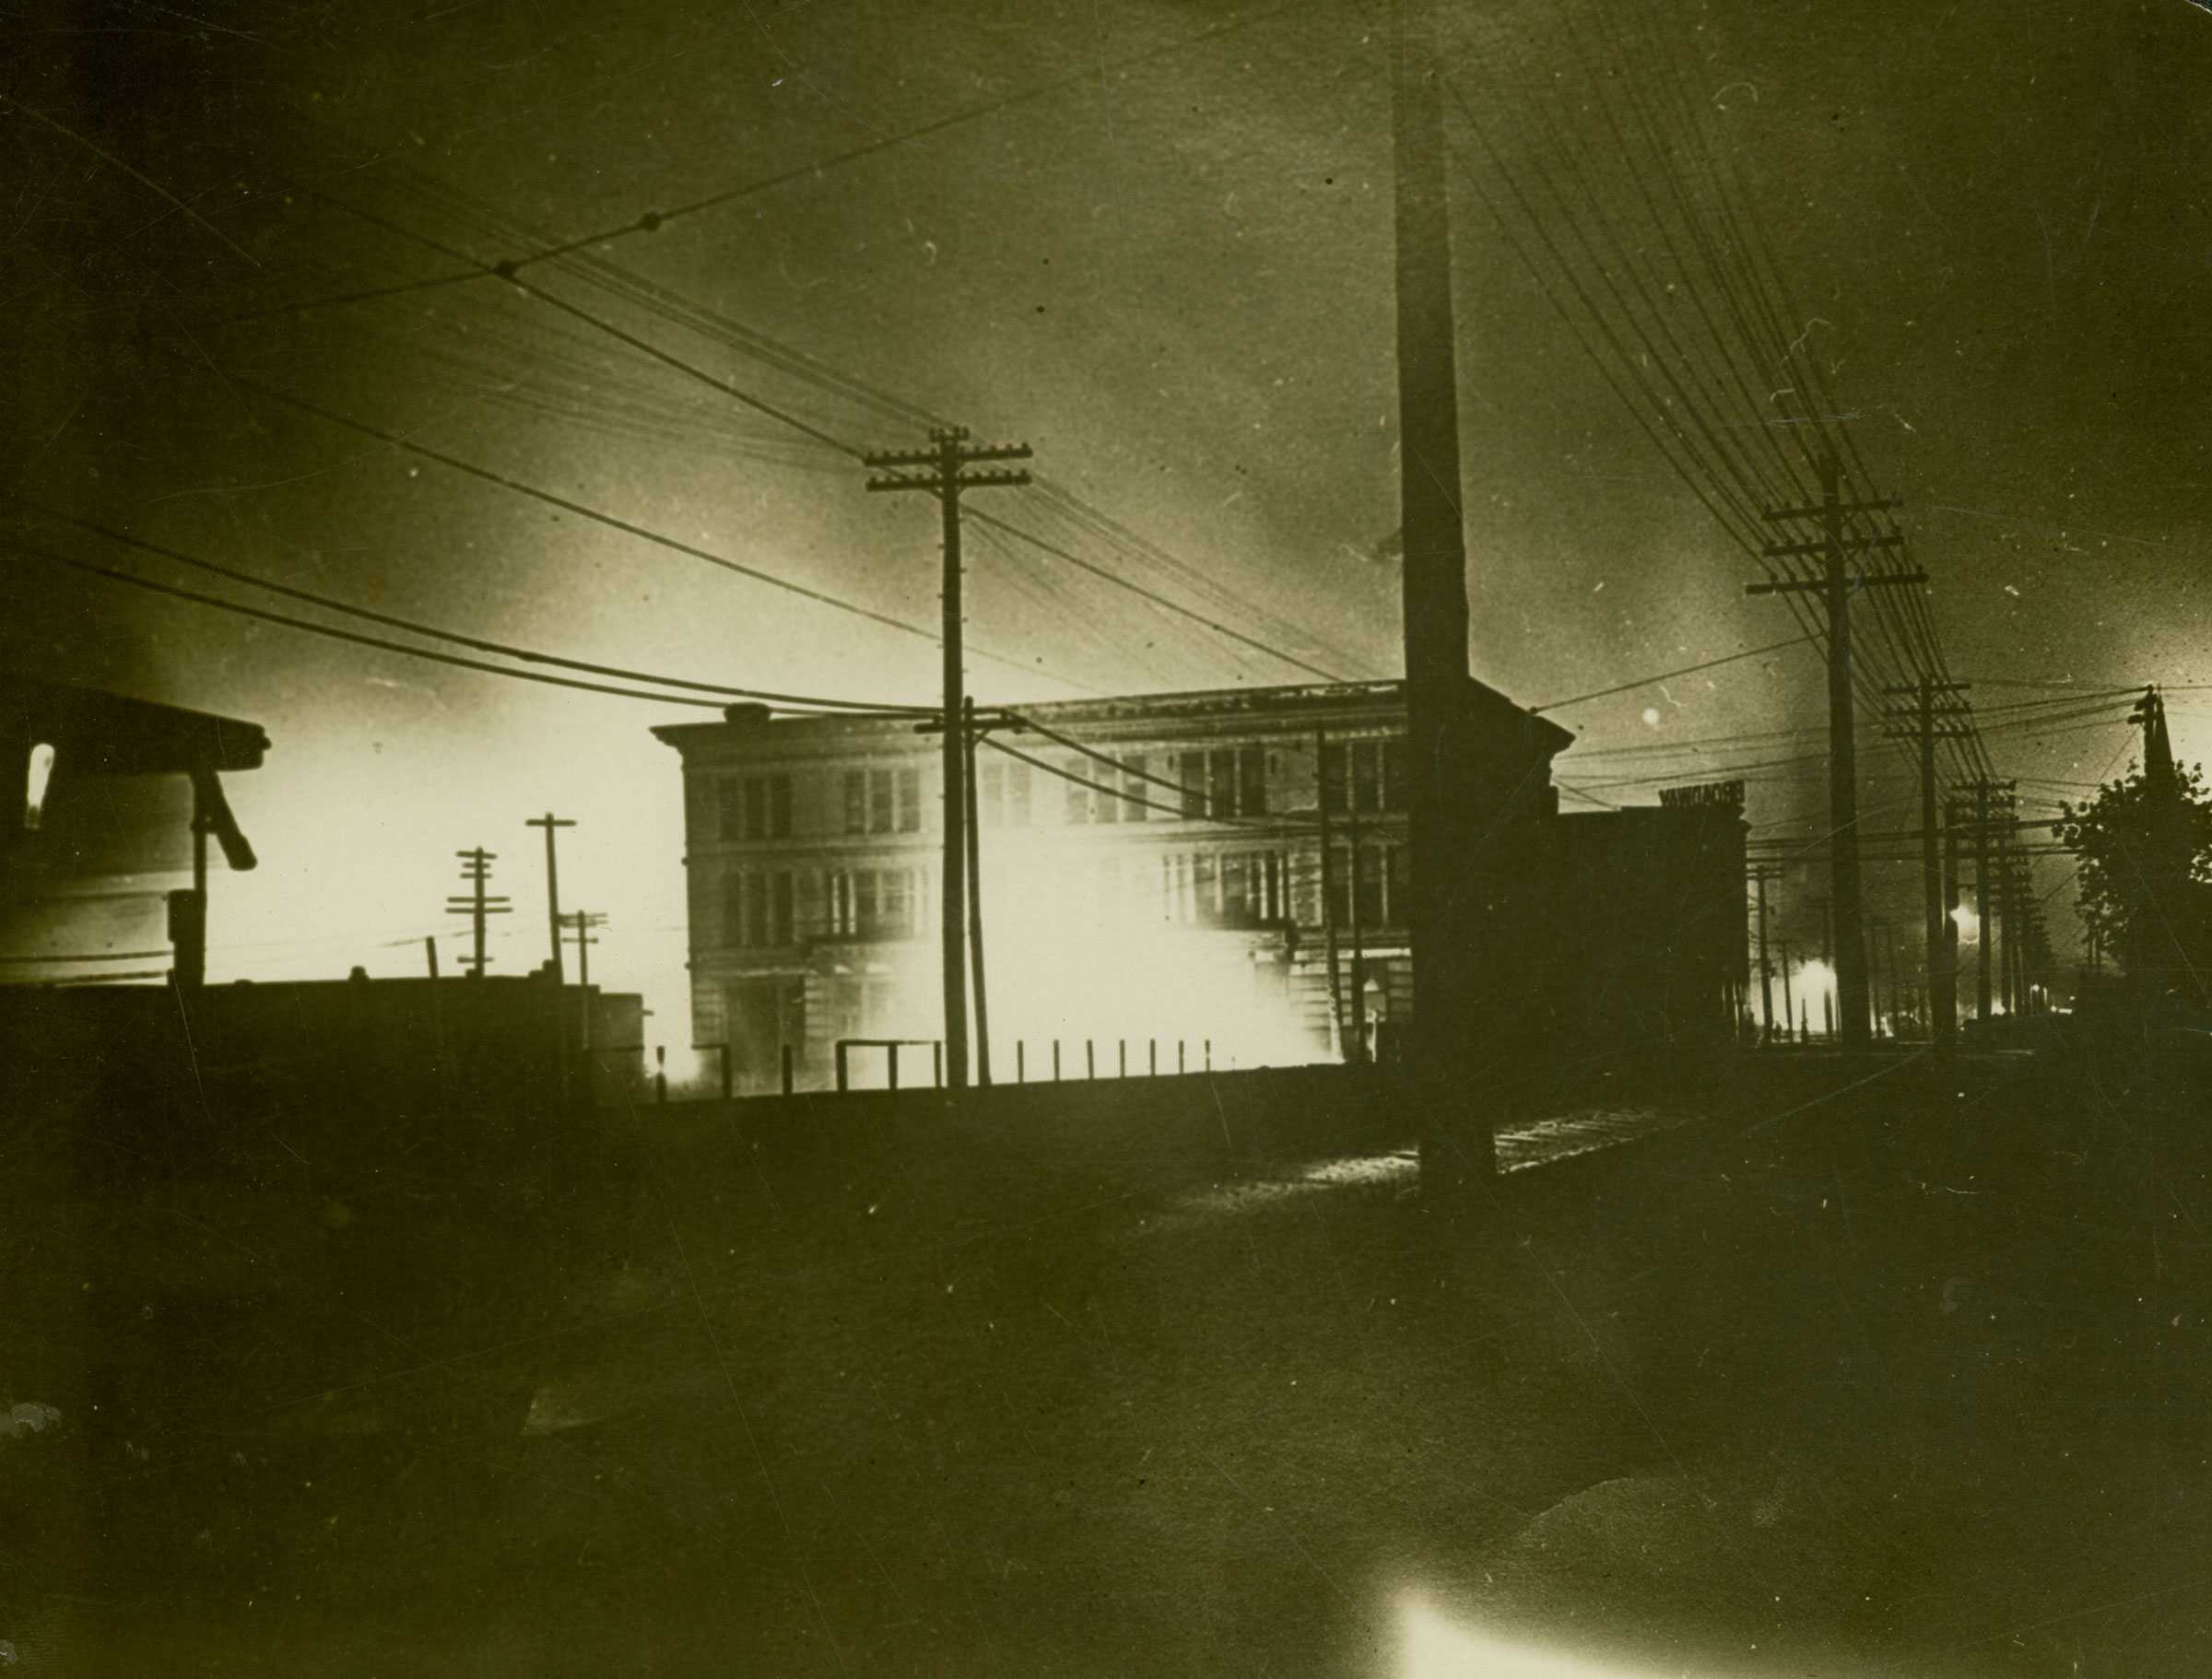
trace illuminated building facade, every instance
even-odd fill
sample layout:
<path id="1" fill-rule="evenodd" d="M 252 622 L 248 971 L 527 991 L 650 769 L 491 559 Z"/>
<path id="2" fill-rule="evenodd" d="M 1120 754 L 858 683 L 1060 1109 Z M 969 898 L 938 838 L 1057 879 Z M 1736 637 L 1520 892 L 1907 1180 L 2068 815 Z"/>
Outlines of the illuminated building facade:
<path id="1" fill-rule="evenodd" d="M 1310 1062 L 1388 1035 L 1414 1000 L 1406 934 L 1406 861 L 1403 697 L 1395 682 L 1228 690 L 1035 705 L 976 752 L 980 862 L 994 1076 L 1050 1077 L 1055 1040 L 1066 1076 L 1160 1069 Z M 897 718 L 771 718 L 758 708 L 732 707 L 724 722 L 656 729 L 684 763 L 692 1025 L 700 1046 L 728 1045 L 739 1089 L 772 1087 L 784 1045 L 794 1050 L 802 1086 L 827 1084 L 838 1039 L 941 1037 L 936 957 L 941 816 L 935 735 Z M 1470 681 L 1471 720 L 1502 757 L 1542 774 L 1572 735 Z"/>

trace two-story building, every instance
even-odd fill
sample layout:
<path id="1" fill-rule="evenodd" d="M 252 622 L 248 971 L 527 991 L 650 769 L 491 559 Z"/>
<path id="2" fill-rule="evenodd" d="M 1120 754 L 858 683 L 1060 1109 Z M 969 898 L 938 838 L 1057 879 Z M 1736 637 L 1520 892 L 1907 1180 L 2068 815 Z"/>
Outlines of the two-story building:
<path id="1" fill-rule="evenodd" d="M 976 754 L 980 876 L 994 1074 L 1012 1078 L 1019 1043 L 1031 1078 L 1048 1070 L 1053 1041 L 1074 1070 L 1147 1066 L 1154 1040 L 1223 1065 L 1314 1060 L 1408 1011 L 1404 699 L 1398 683 L 1368 683 L 1214 691 L 1025 706 L 1027 729 L 994 733 Z M 839 1039 L 941 1037 L 936 950 L 942 837 L 939 738 L 906 719 L 771 716 L 759 708 L 732 707 L 724 722 L 656 729 L 684 761 L 693 1031 L 700 1045 L 729 1044 L 741 1088 L 771 1086 L 784 1045 L 798 1053 L 802 1084 L 826 1083 Z M 1541 775 L 1572 735 L 1470 681 L 1473 726 Z"/>

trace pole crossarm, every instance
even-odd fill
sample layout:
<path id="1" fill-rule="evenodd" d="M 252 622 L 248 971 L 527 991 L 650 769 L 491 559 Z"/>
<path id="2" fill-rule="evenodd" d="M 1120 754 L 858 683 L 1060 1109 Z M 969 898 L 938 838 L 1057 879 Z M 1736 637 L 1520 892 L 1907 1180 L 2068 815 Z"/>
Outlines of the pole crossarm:
<path id="1" fill-rule="evenodd" d="M 1905 504 L 1901 498 L 1886 498 L 1872 500 L 1766 510 L 1762 511 L 1761 518 L 1768 522 L 1824 519 L 1832 514 L 1841 515 L 1901 510 Z"/>
<path id="2" fill-rule="evenodd" d="M 1825 578 L 1777 580 L 1745 585 L 1747 596 L 1796 593 L 1821 593 L 1828 587 Z M 1849 580 L 1851 587 L 1900 586 L 1926 584 L 1930 580 L 1928 574 L 1923 570 L 1881 572 L 1862 572 Z M 1830 552 L 1825 544 L 1809 544 L 1781 547 L 1767 547 L 1761 551 L 1769 558 L 1826 558 Z"/>

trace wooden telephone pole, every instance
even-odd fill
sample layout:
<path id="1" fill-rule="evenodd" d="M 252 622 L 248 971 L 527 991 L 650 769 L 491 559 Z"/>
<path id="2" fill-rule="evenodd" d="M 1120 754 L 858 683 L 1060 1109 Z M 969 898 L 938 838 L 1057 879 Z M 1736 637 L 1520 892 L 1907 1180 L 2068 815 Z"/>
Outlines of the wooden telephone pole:
<path id="1" fill-rule="evenodd" d="M 1870 1041 L 1870 1009 L 1860 875 L 1850 602 L 1856 588 L 1917 585 L 1927 581 L 1924 571 L 1852 572 L 1847 557 L 1902 546 L 1903 536 L 1895 532 L 1847 536 L 1845 522 L 1852 516 L 1893 510 L 1903 505 L 1895 498 L 1846 503 L 1841 499 L 1839 464 L 1831 452 L 1818 462 L 1823 499 L 1818 506 L 1771 510 L 1763 515 L 1770 522 L 1817 522 L 1820 534 L 1816 539 L 1767 545 L 1761 552 L 1769 559 L 1811 558 L 1821 562 L 1818 575 L 1747 585 L 1747 594 L 1806 593 L 1818 596 L 1826 617 L 1830 716 L 1830 843 L 1841 1043 L 1846 1049 L 1865 1049 Z"/>
<path id="2" fill-rule="evenodd" d="M 1769 953 L 1769 908 L 1767 897 L 1767 884 L 1781 877 L 1783 871 L 1778 864 L 1761 863 L 1751 865 L 1749 875 L 1757 894 L 1759 961 L 1761 987 L 1761 1041 L 1771 1041 L 1773 1037 L 1773 1003 L 1772 989 L 1773 969 Z"/>
<path id="3" fill-rule="evenodd" d="M 460 877 L 471 886 L 470 895 L 448 897 L 448 912 L 466 914 L 471 918 L 473 954 L 461 957 L 461 965 L 472 978 L 482 976 L 489 959 L 486 951 L 488 916 L 511 913 L 510 898 L 487 893 L 497 854 L 478 847 L 455 852 L 464 861 Z"/>
<path id="4" fill-rule="evenodd" d="M 545 835 L 547 894 L 547 911 L 553 975 L 556 984 L 565 984 L 563 956 L 562 922 L 559 902 L 556 838 L 557 830 L 576 826 L 575 820 L 559 818 L 548 810 L 543 816 L 526 819 L 525 826 L 543 828 Z"/>
<path id="5" fill-rule="evenodd" d="M 921 491 L 935 495 L 941 503 L 943 540 L 942 628 L 943 665 L 943 805 L 945 828 L 940 908 L 946 1088 L 956 1091 L 967 1088 L 969 1073 L 966 941 L 967 935 L 968 810 L 963 649 L 960 494 L 973 488 L 1026 486 L 1031 478 L 1025 470 L 968 470 L 977 462 L 1031 459 L 1030 445 L 974 446 L 964 428 L 932 428 L 929 451 L 868 453 L 864 463 L 887 474 L 866 481 L 870 492 Z"/>
<path id="6" fill-rule="evenodd" d="M 1939 827 L 1936 768 L 1936 742 L 1941 738 L 1968 738 L 1972 733 L 1960 710 L 1939 710 L 1939 699 L 1969 690 L 1970 685 L 1923 676 L 1911 687 L 1888 687 L 1888 696 L 1913 698 L 1915 704 L 1910 712 L 1893 712 L 1888 738 L 1911 740 L 1916 744 L 1920 781 L 1925 963 L 1931 1004 L 1930 1035 L 1939 1047 L 1948 1047 L 1957 1031 L 1955 977 L 1946 965 L 1955 959 L 1955 945 L 1945 931 L 1952 927 L 1947 913 L 1943 860 L 1944 828 Z"/>

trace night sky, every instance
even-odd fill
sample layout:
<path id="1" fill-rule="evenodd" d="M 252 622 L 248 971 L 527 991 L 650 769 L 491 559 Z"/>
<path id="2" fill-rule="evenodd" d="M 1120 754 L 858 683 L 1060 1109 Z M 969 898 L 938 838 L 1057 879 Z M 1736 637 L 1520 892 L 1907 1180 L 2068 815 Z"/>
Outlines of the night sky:
<path id="1" fill-rule="evenodd" d="M 889 400 L 744 354 L 549 263 L 524 276 L 844 441 L 912 449 L 924 413 L 1036 447 L 1039 473 L 1168 552 L 1138 560 L 1077 529 L 1041 491 L 993 491 L 987 510 L 1333 675 L 1397 674 L 1387 7 L 993 0 L 960 11 L 837 0 L 788 4 L 32 5 L 0 25 L 9 483 L 35 501 L 294 586 L 531 648 L 696 678 L 907 703 L 932 698 L 934 647 L 456 474 L 259 394 L 276 388 L 879 613 L 926 624 L 936 611 L 935 510 L 916 496 L 867 496 L 856 463 L 491 277 L 295 314 L 276 308 L 453 270 L 408 231 L 488 262 L 728 193 L 734 196 L 593 253 Z M 1539 286 L 1473 182 L 1540 189 L 1571 164 L 1657 284 L 1665 268 L 1634 207 L 1658 160 L 1611 131 L 1632 89 L 1681 100 L 1724 153 L 1879 490 L 1900 496 L 1949 663 L 1991 707 L 2047 695 L 1995 682 L 2212 681 L 2212 616 L 2194 549 L 2212 511 L 2206 452 L 2212 278 L 2212 15 L 2182 0 L 2071 7 L 2002 0 L 1634 0 L 1627 6 L 1447 5 L 1447 60 L 1500 166 L 1453 111 L 1473 671 L 1533 704 L 1783 640 L 1787 615 L 1740 590 L 1759 574 L 1654 451 Z M 18 584 L 0 628 L 11 663 L 263 722 L 276 742 L 267 768 L 231 788 L 264 872 L 216 884 L 210 977 L 417 971 L 461 845 L 492 845 L 519 907 L 499 972 L 540 957 L 535 811 L 576 816 L 563 897 L 614 916 L 594 977 L 647 988 L 680 1043 L 681 839 L 677 760 L 644 730 L 697 712 L 531 687 L 257 625 L 10 556 Z M 984 700 L 1304 680 L 1307 673 L 1180 619 L 1035 550 L 982 539 L 971 549 L 971 627 Z M 1819 725 L 1818 663 L 1802 647 L 1559 712 L 1593 749 Z M 1991 734 L 2004 774 L 2088 782 L 2125 764 L 2124 729 Z M 303 610 L 20 511 L 18 531 L 78 558 L 290 612 Z M 1759 832 L 1804 832 L 1823 806 L 1818 762 L 1749 770 Z M 97 860 L 118 889 L 170 886 L 184 837 L 167 827 Z M 80 949 L 158 930 L 157 902 L 124 898 L 60 937 Z M 1816 749 L 1810 735 L 1657 764 L 1686 781 Z M 1870 806 L 1909 796 L 1902 763 L 1872 741 L 1862 748 Z M 2185 692 L 2171 712 L 2183 757 L 2204 757 L 2212 718 Z M 1874 908 L 1910 920 L 1913 870 L 1873 869 Z M 1613 782 L 1642 759 L 1567 756 L 1563 780 Z M 1713 404 L 1746 436 L 1784 411 Z"/>

